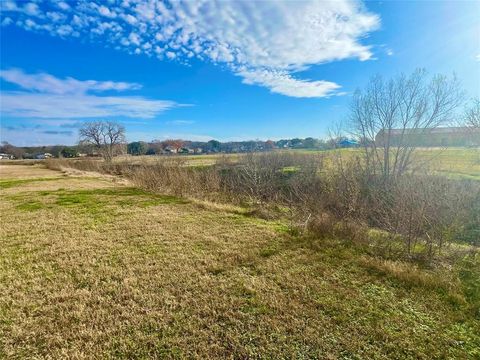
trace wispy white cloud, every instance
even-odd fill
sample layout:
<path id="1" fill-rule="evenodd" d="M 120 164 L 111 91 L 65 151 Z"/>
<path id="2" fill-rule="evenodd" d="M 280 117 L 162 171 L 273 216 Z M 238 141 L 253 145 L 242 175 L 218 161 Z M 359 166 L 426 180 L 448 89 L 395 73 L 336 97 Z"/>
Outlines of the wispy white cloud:
<path id="1" fill-rule="evenodd" d="M 307 98 L 316 97 L 326 97 L 333 94 L 337 94 L 337 91 L 341 86 L 333 82 L 323 81 L 299 80 L 294 78 L 285 71 L 257 70 L 250 71 L 248 70 L 242 70 L 236 73 L 244 78 L 243 82 L 247 84 L 252 84 L 264 86 L 270 89 L 272 93 L 277 93 L 293 97 L 303 97 Z"/>
<path id="2" fill-rule="evenodd" d="M 0 78 L 8 82 L 15 84 L 28 91 L 2 91 L 0 101 L 2 114 L 14 117 L 20 117 L 54 119 L 59 119 L 111 117 L 115 116 L 137 118 L 152 118 L 161 112 L 180 105 L 173 101 L 165 100 L 154 100 L 136 96 L 99 96 L 90 92 L 102 92 L 112 90 L 119 91 L 139 89 L 139 84 L 120 82 L 87 80 L 83 81 L 72 78 L 60 79 L 49 74 L 28 74 L 18 69 L 0 71 Z"/>
<path id="3" fill-rule="evenodd" d="M 167 121 L 166 124 L 171 125 L 189 125 L 195 123 L 195 121 L 191 120 L 170 120 L 172 121 Z"/>
<path id="4" fill-rule="evenodd" d="M 17 3 L 16 1 L 11 0 L 1 1 L 0 10 L 4 12 L 17 12 L 24 13 L 30 16 L 41 16 L 41 12 L 39 6 L 34 2 L 22 1 Z"/>
<path id="5" fill-rule="evenodd" d="M 367 11 L 361 2 L 353 0 L 321 1 L 269 1 L 257 2 L 200 0 L 196 1 L 174 1 L 166 3 L 146 0 L 134 0 L 108 5 L 104 2 L 87 2 L 71 3 L 69 8 L 58 5 L 58 11 L 62 11 L 66 18 L 46 16 L 43 5 L 29 13 L 25 7 L 12 2 L 2 12 L 15 19 L 15 24 L 27 30 L 47 32 L 54 36 L 81 36 L 102 41 L 129 52 L 183 62 L 193 57 L 226 65 L 236 74 L 244 78 L 244 83 L 264 86 L 275 92 L 289 96 L 306 97 L 319 97 L 328 96 L 338 91 L 340 86 L 331 81 L 299 79 L 293 74 L 314 65 L 349 58 L 356 58 L 362 61 L 372 59 L 371 47 L 362 44 L 362 39 L 379 27 L 379 17 Z"/>
<path id="6" fill-rule="evenodd" d="M 23 7 L 24 10 L 26 14 L 34 16 L 36 16 L 40 14 L 40 12 L 39 8 L 37 4 L 32 2 L 27 2 Z"/>
<path id="7" fill-rule="evenodd" d="M 69 119 L 62 118 L 58 119 L 35 119 L 30 121 L 38 126 L 60 127 L 65 128 L 77 128 L 81 126 L 82 122 L 81 120 L 75 119 Z"/>
<path id="8" fill-rule="evenodd" d="M 71 136 L 75 133 L 73 131 L 69 130 L 44 130 L 40 133 L 51 135 L 66 135 Z"/>
<path id="9" fill-rule="evenodd" d="M 65 129 L 77 129 L 81 127 L 84 123 L 84 121 L 80 119 L 67 119 L 63 118 L 51 119 L 39 118 L 30 120 L 30 123 L 34 124 L 39 127 L 44 127 L 56 129 L 60 128 Z"/>
<path id="10" fill-rule="evenodd" d="M 82 94 L 90 91 L 94 91 L 98 92 L 112 90 L 116 91 L 135 90 L 140 89 L 142 85 L 135 83 L 87 80 L 83 81 L 68 77 L 65 79 L 58 78 L 46 73 L 32 74 L 26 74 L 20 69 L 11 69 L 7 70 L 0 70 L 0 78 L 8 82 L 18 85 L 24 89 L 52 94 Z"/>
<path id="11" fill-rule="evenodd" d="M 116 116 L 138 118 L 152 118 L 161 112 L 172 108 L 177 104 L 171 101 L 146 99 L 141 97 L 100 96 L 80 94 L 62 95 L 58 95 L 39 93 L 30 93 L 14 91 L 7 91 L 2 93 L 1 100 L 2 113 L 16 117 L 43 118 L 91 118 L 112 117 Z"/>
<path id="12" fill-rule="evenodd" d="M 77 131 L 71 130 L 45 130 L 40 127 L 16 127 L 9 126 L 0 128 L 0 141 L 7 141 L 18 146 L 30 146 L 53 145 L 59 144 L 68 145 L 74 144 L 78 139 Z M 24 136 L 27 131 L 29 136 Z"/>
<path id="13" fill-rule="evenodd" d="M 61 9 L 65 11 L 67 11 L 71 8 L 70 7 L 67 2 L 61 1 L 60 1 L 55 4 Z"/>

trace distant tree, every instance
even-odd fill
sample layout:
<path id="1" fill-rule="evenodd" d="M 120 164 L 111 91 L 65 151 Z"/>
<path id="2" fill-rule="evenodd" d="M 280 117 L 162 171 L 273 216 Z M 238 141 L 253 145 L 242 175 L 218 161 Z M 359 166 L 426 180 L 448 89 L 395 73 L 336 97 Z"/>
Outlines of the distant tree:
<path id="1" fill-rule="evenodd" d="M 365 90 L 356 90 L 351 105 L 350 116 L 352 132 L 357 139 L 362 139 L 366 167 L 371 170 L 373 175 L 379 174 L 386 178 L 395 177 L 404 173 L 409 169 L 412 161 L 412 154 L 418 145 L 414 143 L 412 134 L 426 133 L 450 120 L 453 114 L 462 101 L 463 95 L 456 77 L 449 78 L 439 75 L 429 79 L 425 70 L 414 71 L 410 76 L 402 75 L 387 81 L 380 76 L 376 76 L 371 79 Z M 393 142 L 392 132 L 396 132 L 396 142 Z"/>
<path id="2" fill-rule="evenodd" d="M 344 136 L 336 134 L 338 136 L 332 136 L 326 141 L 326 145 L 327 149 L 336 149 L 341 147 L 341 142 L 346 140 L 348 139 Z"/>
<path id="3" fill-rule="evenodd" d="M 221 143 L 219 141 L 215 140 L 209 140 L 207 144 L 207 149 L 210 151 L 215 152 L 219 152 L 221 149 Z"/>
<path id="4" fill-rule="evenodd" d="M 150 143 L 149 144 L 149 149 L 147 150 L 147 154 L 161 154 L 163 149 L 162 141 L 157 139 L 155 140 L 154 140 Z"/>
<path id="5" fill-rule="evenodd" d="M 44 152 L 50 153 L 51 154 L 55 157 L 59 157 L 62 156 L 62 151 L 65 147 L 61 145 L 56 145 L 52 146 L 48 146 L 44 148 Z"/>
<path id="6" fill-rule="evenodd" d="M 95 122 L 87 122 L 79 129 L 80 141 L 83 145 L 90 145 L 96 149 L 104 157 L 105 161 L 110 162 L 114 156 L 123 152 L 125 143 L 125 128 L 120 123 L 109 121 L 99 121 Z"/>
<path id="7" fill-rule="evenodd" d="M 295 148 L 299 148 L 303 146 L 303 142 L 302 139 L 296 138 L 295 138 L 290 141 L 291 146 Z"/>
<path id="8" fill-rule="evenodd" d="M 470 106 L 465 109 L 464 116 L 464 120 L 465 124 L 469 127 L 474 127 L 472 128 L 480 129 L 480 98 L 477 98 L 472 100 L 472 102 L 471 106 Z"/>
<path id="9" fill-rule="evenodd" d="M 257 145 L 256 141 L 245 141 L 244 143 L 243 141 L 245 151 L 249 152 L 253 152 L 253 151 L 257 150 Z"/>
<path id="10" fill-rule="evenodd" d="M 16 159 L 20 159 L 24 157 L 26 153 L 24 149 L 19 147 L 17 147 L 11 144 L 6 141 L 2 141 L 0 148 L 0 152 L 9 154 L 13 155 Z"/>
<path id="11" fill-rule="evenodd" d="M 127 145 L 127 153 L 133 155 L 145 155 L 148 149 L 148 145 L 146 142 L 140 141 L 136 141 L 138 142 L 132 142 Z"/>
<path id="12" fill-rule="evenodd" d="M 276 142 L 276 146 L 279 148 L 288 148 L 290 145 L 290 140 L 285 139 L 281 139 Z"/>
<path id="13" fill-rule="evenodd" d="M 311 137 L 308 137 L 304 139 L 303 143 L 304 147 L 308 149 L 312 149 L 318 147 L 318 140 Z"/>
<path id="14" fill-rule="evenodd" d="M 326 148 L 326 144 L 325 140 L 321 139 L 315 139 L 315 148 L 318 149 L 324 150 Z"/>
<path id="15" fill-rule="evenodd" d="M 178 139 L 168 139 L 162 142 L 162 146 L 164 149 L 168 147 L 175 148 L 173 149 L 177 150 L 184 146 L 185 142 L 184 140 Z"/>
<path id="16" fill-rule="evenodd" d="M 473 146 L 480 146 L 480 98 L 472 99 L 472 104 L 465 109 L 463 120 L 467 127 L 471 128 L 470 135 L 472 142 Z M 480 149 L 477 149 L 477 153 L 478 157 L 477 161 L 480 162 Z"/>
<path id="17" fill-rule="evenodd" d="M 60 153 L 62 157 L 67 158 L 73 158 L 78 156 L 78 153 L 76 149 L 72 147 L 66 147 L 62 149 Z"/>
<path id="18" fill-rule="evenodd" d="M 267 140 L 265 143 L 265 149 L 268 150 L 272 150 L 276 148 L 275 142 L 271 140 Z"/>

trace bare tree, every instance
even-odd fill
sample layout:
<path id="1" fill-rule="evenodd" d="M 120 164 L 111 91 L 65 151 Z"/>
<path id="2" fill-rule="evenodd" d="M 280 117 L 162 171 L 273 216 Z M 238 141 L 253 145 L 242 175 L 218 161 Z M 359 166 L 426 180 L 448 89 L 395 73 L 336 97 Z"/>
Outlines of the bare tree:
<path id="1" fill-rule="evenodd" d="M 116 122 L 106 121 L 97 121 L 95 122 L 91 122 L 85 123 L 83 127 L 79 129 L 80 141 L 81 143 L 91 145 L 99 151 L 107 162 L 110 162 L 114 156 L 122 152 L 125 144 L 125 127 Z"/>
<path id="2" fill-rule="evenodd" d="M 465 109 L 464 115 L 462 120 L 465 125 L 470 128 L 469 134 L 471 141 L 472 145 L 477 146 L 477 162 L 480 162 L 480 102 L 480 98 L 472 99 L 472 104 Z"/>
<path id="3" fill-rule="evenodd" d="M 169 147 L 173 148 L 177 151 L 184 146 L 185 146 L 185 141 L 180 139 L 167 139 L 162 142 L 162 146 L 164 150 L 165 148 Z"/>
<path id="4" fill-rule="evenodd" d="M 11 144 L 6 141 L 2 141 L 0 147 L 0 152 L 1 152 L 13 155 L 16 159 L 22 159 L 26 152 L 23 148 L 17 147 Z"/>
<path id="5" fill-rule="evenodd" d="M 429 79 L 425 70 L 418 69 L 409 76 L 403 74 L 388 81 L 379 76 L 373 76 L 365 90 L 357 90 L 352 101 L 350 119 L 354 135 L 358 137 L 363 147 L 366 165 L 373 175 L 380 175 L 385 179 L 398 176 L 406 172 L 411 166 L 413 153 L 418 144 L 418 136 L 426 134 L 448 121 L 461 102 L 463 95 L 456 77 L 448 78 L 439 74 Z"/>
<path id="6" fill-rule="evenodd" d="M 464 115 L 464 121 L 467 126 L 470 127 L 477 129 L 480 129 L 480 98 L 477 98 L 472 100 L 472 102 L 471 106 L 466 108 Z"/>

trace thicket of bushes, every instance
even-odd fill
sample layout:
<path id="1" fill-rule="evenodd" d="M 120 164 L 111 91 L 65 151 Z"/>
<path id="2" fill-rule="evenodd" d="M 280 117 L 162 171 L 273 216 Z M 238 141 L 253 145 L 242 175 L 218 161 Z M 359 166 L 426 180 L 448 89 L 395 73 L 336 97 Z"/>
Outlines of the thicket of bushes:
<path id="1" fill-rule="evenodd" d="M 248 154 L 233 162 L 227 157 L 219 159 L 215 165 L 202 167 L 189 166 L 180 158 L 161 158 L 154 163 L 150 162 L 139 165 L 126 162 L 109 164 L 101 161 L 49 160 L 49 166 L 58 168 L 66 166 L 88 171 L 94 171 L 125 176 L 138 186 L 148 190 L 181 196 L 247 205 L 255 208 L 265 216 L 288 216 L 293 224 L 319 236 L 332 235 L 365 241 L 375 239 L 386 253 L 425 257 L 430 259 L 444 247 L 454 242 L 461 242 L 480 246 L 480 183 L 472 180 L 456 180 L 425 173 L 407 173 L 398 177 L 385 178 L 374 174 L 356 158 L 343 159 L 330 156 L 326 158 L 320 154 L 306 154 L 273 152 L 269 153 Z"/>

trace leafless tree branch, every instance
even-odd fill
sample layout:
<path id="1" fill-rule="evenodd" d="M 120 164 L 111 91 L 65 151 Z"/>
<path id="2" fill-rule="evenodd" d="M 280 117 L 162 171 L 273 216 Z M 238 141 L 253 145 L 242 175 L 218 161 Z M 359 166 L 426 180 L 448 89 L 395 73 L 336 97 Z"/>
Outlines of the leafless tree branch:
<path id="1" fill-rule="evenodd" d="M 124 144 L 125 144 L 125 130 L 124 126 L 116 122 L 108 121 L 98 121 L 92 122 L 85 123 L 83 127 L 79 129 L 80 143 L 91 145 L 99 151 L 107 162 L 110 162 L 114 156 L 121 152 Z"/>

